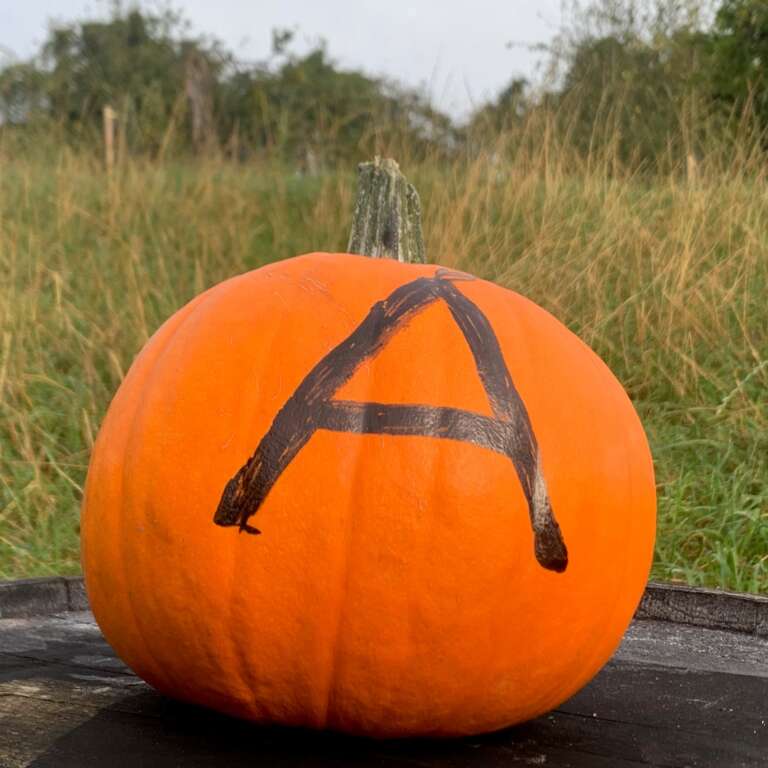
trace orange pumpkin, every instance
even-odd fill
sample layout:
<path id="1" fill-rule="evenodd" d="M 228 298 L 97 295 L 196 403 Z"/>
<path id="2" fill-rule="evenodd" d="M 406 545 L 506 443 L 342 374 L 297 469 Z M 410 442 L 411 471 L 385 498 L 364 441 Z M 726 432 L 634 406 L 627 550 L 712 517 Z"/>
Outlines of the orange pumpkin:
<path id="1" fill-rule="evenodd" d="M 610 657 L 632 617 L 649 573 L 655 532 L 655 492 L 651 457 L 640 422 L 620 384 L 595 354 L 548 313 L 518 294 L 459 272 L 351 255 L 315 253 L 276 263 L 229 280 L 195 298 L 166 322 L 140 353 L 110 406 L 92 455 L 83 510 L 83 563 L 92 609 L 107 639 L 132 669 L 161 692 L 244 718 L 379 736 L 467 734 L 497 729 L 547 712 L 581 688 Z"/>

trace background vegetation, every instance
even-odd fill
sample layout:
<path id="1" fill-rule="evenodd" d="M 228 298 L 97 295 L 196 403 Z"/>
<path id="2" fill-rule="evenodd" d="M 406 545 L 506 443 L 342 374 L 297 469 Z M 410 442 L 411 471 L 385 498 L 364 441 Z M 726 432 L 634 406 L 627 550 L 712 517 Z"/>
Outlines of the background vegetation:
<path id="1" fill-rule="evenodd" d="M 768 14 L 762 1 L 730 0 L 714 5 L 623 0 L 576 8 L 543 60 L 547 66 L 536 86 L 517 80 L 461 127 L 432 108 L 424 96 L 357 72 L 340 71 L 322 47 L 301 58 L 290 52 L 290 34 L 276 31 L 272 59 L 246 68 L 215 43 L 186 38 L 180 19 L 136 11 L 53 30 L 39 58 L 0 71 L 0 516 L 0 578 L 78 571 L 78 510 L 89 450 L 106 406 L 137 351 L 162 320 L 201 289 L 229 275 L 304 251 L 344 249 L 351 215 L 355 162 L 378 152 L 397 156 L 422 192 L 428 256 L 520 290 L 557 315 L 605 359 L 624 383 L 644 421 L 656 460 L 660 507 L 655 577 L 754 591 L 768 591 L 768 218 L 766 168 Z M 110 174 L 103 169 L 99 115 L 107 102 L 120 112 L 118 163 Z"/>

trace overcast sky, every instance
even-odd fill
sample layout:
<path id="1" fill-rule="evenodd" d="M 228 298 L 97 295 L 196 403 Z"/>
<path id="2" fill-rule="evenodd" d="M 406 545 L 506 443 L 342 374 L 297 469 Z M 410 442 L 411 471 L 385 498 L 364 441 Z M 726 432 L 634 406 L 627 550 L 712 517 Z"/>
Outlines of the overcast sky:
<path id="1" fill-rule="evenodd" d="M 538 57 L 523 45 L 509 47 L 507 43 L 544 43 L 556 33 L 560 18 L 560 0 L 374 0 L 178 0 L 170 5 L 183 12 L 195 32 L 215 36 L 242 60 L 263 60 L 269 52 L 273 27 L 297 27 L 299 50 L 324 37 L 332 57 L 345 67 L 360 68 L 373 75 L 388 75 L 413 86 L 425 85 L 437 105 L 461 117 L 474 105 L 495 94 L 514 76 L 531 74 Z M 23 58 L 35 53 L 51 20 L 65 21 L 105 15 L 108 5 L 104 0 L 0 0 L 0 52 Z M 159 8 L 157 3 L 143 3 L 145 8 Z"/>

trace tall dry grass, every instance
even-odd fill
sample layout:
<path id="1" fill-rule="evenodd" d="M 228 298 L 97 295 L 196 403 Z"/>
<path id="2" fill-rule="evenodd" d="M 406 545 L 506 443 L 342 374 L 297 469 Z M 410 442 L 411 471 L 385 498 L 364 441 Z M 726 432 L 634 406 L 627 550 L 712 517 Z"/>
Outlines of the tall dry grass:
<path id="1" fill-rule="evenodd" d="M 526 294 L 558 316 L 606 360 L 626 386 L 645 423 L 656 459 L 660 506 L 655 576 L 754 591 L 768 591 L 768 204 L 763 155 L 747 144 L 737 153 L 699 156 L 691 179 L 686 156 L 671 159 L 665 172 L 650 175 L 621 166 L 609 147 L 583 158 L 547 123 L 528 126 L 488 150 L 454 160 L 403 162 L 421 192 L 429 259 L 468 270 Z M 346 244 L 355 181 L 353 169 L 302 177 L 267 159 L 243 166 L 219 160 L 192 163 L 125 161 L 109 179 L 95 159 L 62 149 L 42 159 L 30 153 L 15 156 L 0 149 L 0 577 L 78 571 L 78 510 L 90 445 L 110 398 L 139 348 L 163 319 L 199 291 L 221 279 L 273 260 L 312 250 L 342 250 Z"/>

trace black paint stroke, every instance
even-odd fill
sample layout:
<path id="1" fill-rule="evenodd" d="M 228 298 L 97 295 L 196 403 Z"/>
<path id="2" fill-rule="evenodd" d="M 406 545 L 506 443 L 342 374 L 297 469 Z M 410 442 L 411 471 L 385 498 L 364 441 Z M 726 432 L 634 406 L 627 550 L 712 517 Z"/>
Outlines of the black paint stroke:
<path id="1" fill-rule="evenodd" d="M 396 289 L 385 299 L 375 303 L 359 326 L 315 365 L 277 415 L 252 456 L 225 487 L 213 520 L 220 526 L 238 526 L 240 530 L 256 534 L 261 531 L 248 524 L 248 519 L 256 513 L 283 471 L 318 429 L 363 434 L 406 435 L 452 439 L 485 448 L 510 458 L 515 468 L 527 503 L 534 536 L 535 556 L 542 567 L 558 572 L 564 571 L 568 562 L 567 551 L 551 506 L 541 466 L 538 446 L 525 405 L 515 387 L 493 329 L 480 309 L 452 283 L 472 277 L 439 269 L 433 277 L 421 277 Z M 493 418 L 461 409 L 423 405 L 401 405 L 333 400 L 333 396 L 354 374 L 363 363 L 379 353 L 395 333 L 416 314 L 439 299 L 444 301 L 468 344 L 492 410 Z"/>

